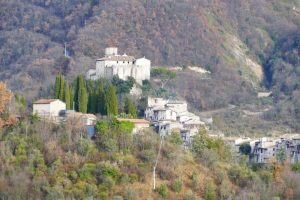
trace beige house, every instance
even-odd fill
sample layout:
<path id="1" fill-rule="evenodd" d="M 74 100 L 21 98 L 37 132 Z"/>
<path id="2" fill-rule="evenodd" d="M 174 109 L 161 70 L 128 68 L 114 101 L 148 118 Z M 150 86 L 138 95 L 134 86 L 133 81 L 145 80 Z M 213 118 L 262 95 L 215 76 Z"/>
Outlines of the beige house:
<path id="1" fill-rule="evenodd" d="M 66 104 L 60 100 L 58 99 L 42 99 L 35 101 L 33 104 L 33 114 L 36 114 L 43 119 L 51 120 L 55 121 L 59 121 L 60 113 L 65 110 L 66 110 Z"/>

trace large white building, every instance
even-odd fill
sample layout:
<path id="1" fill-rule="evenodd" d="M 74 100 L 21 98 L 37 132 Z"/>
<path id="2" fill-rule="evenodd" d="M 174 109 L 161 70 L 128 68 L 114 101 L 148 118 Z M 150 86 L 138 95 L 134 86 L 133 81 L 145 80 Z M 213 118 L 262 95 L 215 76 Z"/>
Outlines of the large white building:
<path id="1" fill-rule="evenodd" d="M 95 80 L 100 78 L 104 78 L 111 79 L 112 77 L 117 75 L 121 79 L 126 81 L 129 77 L 133 77 L 137 83 L 141 85 L 143 80 L 150 80 L 150 75 L 151 61 L 145 58 L 139 58 L 137 59 L 131 56 L 125 54 L 121 55 L 118 54 L 118 48 L 114 47 L 110 47 L 105 49 L 105 56 L 102 58 L 96 60 L 96 69 L 90 69 L 86 74 L 86 78 Z"/>

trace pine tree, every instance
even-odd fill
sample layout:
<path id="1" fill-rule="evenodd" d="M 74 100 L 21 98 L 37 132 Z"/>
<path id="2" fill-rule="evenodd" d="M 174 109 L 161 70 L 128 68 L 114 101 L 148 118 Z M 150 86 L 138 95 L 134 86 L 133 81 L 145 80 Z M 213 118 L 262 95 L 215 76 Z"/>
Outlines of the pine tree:
<path id="1" fill-rule="evenodd" d="M 60 77 L 60 83 L 59 98 L 60 100 L 64 101 L 64 97 L 65 93 L 64 91 L 65 87 L 64 78 L 61 74 Z"/>
<path id="2" fill-rule="evenodd" d="M 56 76 L 55 85 L 55 89 L 54 87 L 55 91 L 55 99 L 59 99 L 60 89 L 61 80 L 59 79 L 61 79 L 61 75 L 60 74 Z"/>
<path id="3" fill-rule="evenodd" d="M 97 102 L 98 100 L 97 104 L 98 103 L 97 107 L 98 109 L 98 113 L 100 113 L 102 115 L 106 115 L 106 102 L 105 98 L 107 97 L 105 97 L 104 84 L 102 80 L 100 83 L 98 94 L 98 98 Z"/>
<path id="4" fill-rule="evenodd" d="M 85 82 L 82 75 L 80 75 L 78 81 L 78 111 L 84 113 L 88 112 L 87 111 L 88 97 L 88 96 Z"/>
<path id="5" fill-rule="evenodd" d="M 110 115 L 114 115 L 114 116 L 118 115 L 118 102 L 116 94 L 116 90 L 114 86 L 110 84 L 107 91 L 106 100 L 107 114 Z"/>
<path id="6" fill-rule="evenodd" d="M 66 82 L 65 87 L 65 91 L 64 100 L 66 104 L 66 109 L 70 110 L 71 108 L 71 103 L 70 90 L 69 86 Z"/>
<path id="7" fill-rule="evenodd" d="M 124 109 L 126 113 L 127 114 L 134 118 L 138 117 L 137 116 L 137 111 L 136 107 L 132 101 L 129 97 L 126 97 L 125 102 L 125 109 Z"/>

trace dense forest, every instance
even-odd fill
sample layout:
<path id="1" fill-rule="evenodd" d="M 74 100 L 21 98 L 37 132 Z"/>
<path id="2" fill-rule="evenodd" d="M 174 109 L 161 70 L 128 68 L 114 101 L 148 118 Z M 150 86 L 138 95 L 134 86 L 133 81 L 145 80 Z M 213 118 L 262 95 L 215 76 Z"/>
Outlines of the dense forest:
<path id="1" fill-rule="evenodd" d="M 276 106 L 263 117 L 268 120 L 278 120 L 295 128 L 299 113 L 296 108 L 299 107 L 299 89 L 297 85 L 299 81 L 299 57 L 297 41 L 300 19 L 300 11 L 299 2 L 295 0 L 285 1 L 259 1 L 253 0 L 247 1 L 229 0 L 146 0 L 142 1 L 130 0 L 74 0 L 70 1 L 44 0 L 18 0 L 14 1 L 2 0 L 0 4 L 0 79 L 6 80 L 12 90 L 24 93 L 29 101 L 34 96 L 49 96 L 55 75 L 62 73 L 71 79 L 79 73 L 84 73 L 87 69 L 95 67 L 95 59 L 103 55 L 105 47 L 112 45 L 119 47 L 121 52 L 137 56 L 145 56 L 151 60 L 153 65 L 164 66 L 199 66 L 211 71 L 211 76 L 207 79 L 202 79 L 194 74 L 186 72 L 180 74 L 167 86 L 174 94 L 187 99 L 196 109 L 205 110 L 219 108 L 231 104 L 240 105 L 256 97 L 256 92 L 266 87 L 274 92 Z M 68 58 L 64 57 L 64 47 L 66 43 Z M 260 70 L 264 72 L 265 78 L 261 76 Z"/>

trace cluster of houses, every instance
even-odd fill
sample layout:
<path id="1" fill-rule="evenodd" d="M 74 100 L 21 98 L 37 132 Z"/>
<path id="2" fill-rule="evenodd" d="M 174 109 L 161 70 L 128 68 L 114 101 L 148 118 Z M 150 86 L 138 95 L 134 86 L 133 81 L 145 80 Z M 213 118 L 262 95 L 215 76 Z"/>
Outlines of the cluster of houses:
<path id="1" fill-rule="evenodd" d="M 200 127 L 206 124 L 200 120 L 200 117 L 188 111 L 187 105 L 187 101 L 180 101 L 168 100 L 161 98 L 154 98 L 148 97 L 148 105 L 145 111 L 145 117 L 154 127 L 157 132 L 161 135 L 169 135 L 173 132 L 177 132 L 181 134 L 185 146 L 188 146 L 191 141 L 193 136 L 198 133 Z"/>
<path id="2" fill-rule="evenodd" d="M 266 164 L 271 160 L 275 160 L 283 162 L 284 161 L 290 163 L 296 163 L 300 162 L 300 134 L 285 134 L 279 137 L 265 137 L 257 139 L 252 139 L 248 137 L 236 137 L 238 138 L 230 137 L 222 137 L 224 141 L 231 145 L 235 152 L 239 153 L 239 147 L 243 144 L 247 144 L 251 147 L 251 151 L 249 157 L 249 161 L 252 163 Z"/>

